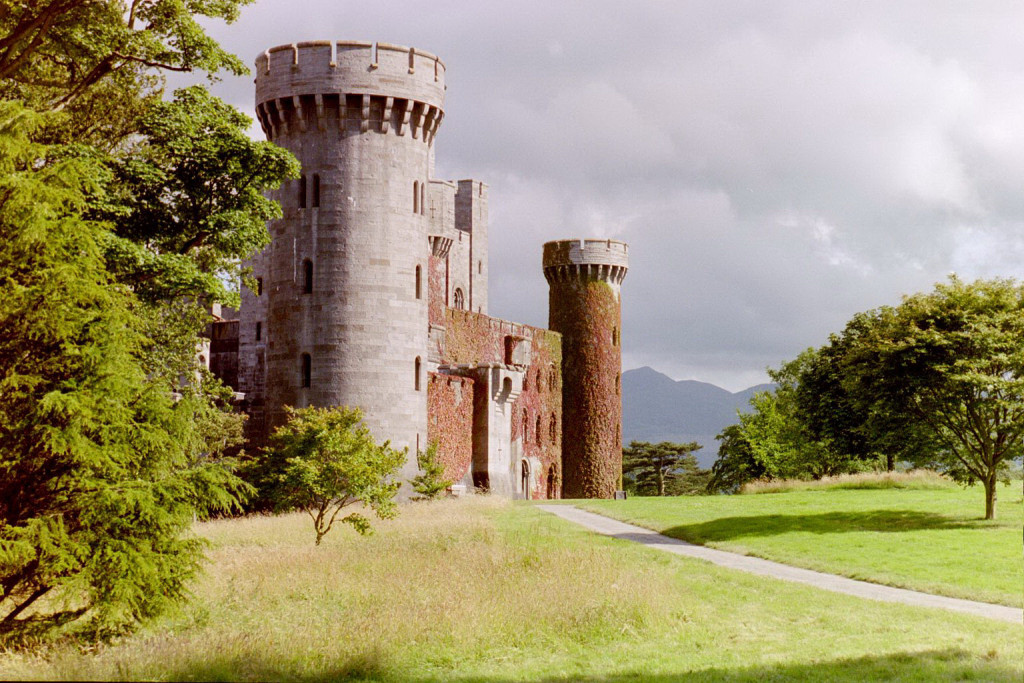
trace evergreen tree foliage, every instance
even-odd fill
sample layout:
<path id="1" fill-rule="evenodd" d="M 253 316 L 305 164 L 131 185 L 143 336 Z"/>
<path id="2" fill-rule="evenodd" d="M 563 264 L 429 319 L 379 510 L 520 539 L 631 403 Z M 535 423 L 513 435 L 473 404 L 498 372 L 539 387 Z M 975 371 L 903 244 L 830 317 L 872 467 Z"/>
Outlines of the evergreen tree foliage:
<path id="1" fill-rule="evenodd" d="M 340 407 L 288 409 L 289 418 L 286 424 L 276 429 L 271 439 L 272 448 L 268 456 L 272 461 L 269 471 L 278 471 L 272 495 L 279 510 L 299 508 L 309 514 L 313 522 L 318 546 L 337 520 L 351 525 L 362 535 L 372 532 L 369 520 L 364 514 L 353 512 L 338 520 L 338 516 L 344 508 L 361 503 L 381 519 L 393 518 L 399 513 L 394 499 L 401 482 L 391 480 L 405 461 L 406 449 L 394 450 L 387 441 L 378 445 L 363 422 L 359 408 Z"/>
<path id="2" fill-rule="evenodd" d="M 693 442 L 682 444 L 667 442 L 653 443 L 633 441 L 623 451 L 623 467 L 624 483 L 628 482 L 633 492 L 639 495 L 677 495 L 690 488 L 694 493 L 702 487 L 694 486 L 694 477 L 700 472 L 693 453 L 701 448 L 700 444 Z"/>
<path id="3" fill-rule="evenodd" d="M 445 478 L 445 466 L 438 460 L 437 453 L 438 447 L 437 442 L 431 442 L 425 451 L 418 454 L 418 466 L 423 472 L 413 478 L 410 483 L 414 491 L 418 494 L 417 499 L 430 500 L 436 499 L 443 495 L 454 482 Z"/>
<path id="4" fill-rule="evenodd" d="M 201 542 L 187 532 L 195 517 L 236 508 L 245 488 L 217 454 L 238 432 L 238 421 L 225 420 L 198 386 L 185 385 L 176 394 L 167 372 L 149 373 L 143 359 L 150 345 L 139 303 L 130 290 L 111 281 L 103 260 L 101 245 L 108 233 L 105 225 L 82 218 L 88 197 L 104 170 L 81 156 L 44 164 L 48 150 L 29 141 L 39 116 L 12 102 L 0 102 L 0 549 L 0 638 L 9 643 L 86 616 L 92 633 L 114 633 L 152 615 L 181 597 L 202 556 Z"/>

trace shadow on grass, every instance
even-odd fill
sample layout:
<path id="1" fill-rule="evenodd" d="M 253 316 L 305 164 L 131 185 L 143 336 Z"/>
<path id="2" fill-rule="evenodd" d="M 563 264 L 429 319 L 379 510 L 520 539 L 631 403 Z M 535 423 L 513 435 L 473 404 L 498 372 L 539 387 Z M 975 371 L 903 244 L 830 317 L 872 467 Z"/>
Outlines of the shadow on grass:
<path id="1" fill-rule="evenodd" d="M 857 532 L 902 532 L 923 530 L 981 528 L 983 524 L 970 521 L 952 519 L 943 515 L 912 510 L 878 510 L 867 512 L 835 512 L 799 515 L 762 515 L 721 518 L 701 523 L 677 526 L 661 531 L 666 535 L 688 541 L 699 543 L 730 540 L 742 537 L 763 537 L 795 532 L 822 534 Z"/>
<path id="2" fill-rule="evenodd" d="M 592 676 L 582 673 L 558 677 L 532 677 L 524 670 L 518 678 L 461 676 L 457 670 L 431 675 L 413 670 L 397 671 L 373 658 L 356 660 L 344 666 L 312 673 L 265 665 L 251 660 L 242 663 L 234 658 L 219 661 L 215 658 L 166 672 L 168 679 L 218 681 L 245 680 L 329 681 L 338 680 L 374 680 L 427 682 L 440 681 L 458 681 L 464 683 L 502 683 L 525 679 L 558 683 L 573 681 L 615 683 L 630 681 L 650 681 L 654 683 L 668 683 L 672 681 L 721 681 L 727 683 L 750 683 L 768 681 L 910 681 L 932 682 L 977 680 L 995 683 L 1005 681 L 1020 682 L 1021 671 L 1009 664 L 980 657 L 964 650 L 948 649 L 924 652 L 861 657 L 809 663 L 764 665 L 736 668 L 714 668 L 665 674 L 646 673 L 641 664 L 631 671 Z"/>

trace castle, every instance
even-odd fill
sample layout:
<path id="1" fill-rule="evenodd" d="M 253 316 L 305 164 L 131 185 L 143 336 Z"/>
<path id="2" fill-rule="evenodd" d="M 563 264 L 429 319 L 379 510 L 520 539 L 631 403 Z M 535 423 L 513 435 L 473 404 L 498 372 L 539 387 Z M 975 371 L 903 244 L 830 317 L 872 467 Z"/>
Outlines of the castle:
<path id="1" fill-rule="evenodd" d="M 488 191 L 480 180 L 434 180 L 434 142 L 444 115 L 446 66 L 435 54 L 385 43 L 315 41 L 272 47 L 256 59 L 256 114 L 268 139 L 290 150 L 301 161 L 301 177 L 271 194 L 283 208 L 283 218 L 270 222 L 271 244 L 250 263 L 258 287 L 243 292 L 238 319 L 213 325 L 210 368 L 244 396 L 248 441 L 260 445 L 285 417 L 284 406 L 359 406 L 374 437 L 410 451 L 400 478 L 407 481 L 417 474 L 416 453 L 436 441 L 439 457 L 458 491 L 474 486 L 503 496 L 533 498 L 610 497 L 621 487 L 620 286 L 628 268 L 627 244 L 612 240 L 564 240 L 544 244 L 542 265 L 550 288 L 549 330 L 488 317 Z"/>

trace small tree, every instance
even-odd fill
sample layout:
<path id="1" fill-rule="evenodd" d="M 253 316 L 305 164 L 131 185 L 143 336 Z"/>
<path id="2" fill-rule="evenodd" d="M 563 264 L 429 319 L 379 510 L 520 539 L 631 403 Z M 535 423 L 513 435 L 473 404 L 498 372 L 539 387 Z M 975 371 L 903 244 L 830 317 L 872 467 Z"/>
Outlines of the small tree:
<path id="1" fill-rule="evenodd" d="M 366 504 L 381 520 L 397 516 L 397 506 L 394 499 L 400 484 L 390 480 L 405 461 L 407 449 L 393 450 L 387 441 L 378 445 L 363 422 L 360 409 L 342 406 L 331 408 L 310 407 L 296 410 L 288 407 L 289 421 L 273 433 L 271 458 L 281 466 L 272 495 L 278 509 L 300 508 L 313 519 L 317 546 L 330 530 L 344 508 L 357 503 Z M 362 514 L 353 512 L 339 520 L 352 525 L 361 535 L 372 532 L 368 519 Z"/>
<path id="2" fill-rule="evenodd" d="M 696 459 L 692 454 L 701 448 L 700 444 L 693 442 L 682 444 L 663 442 L 656 444 L 633 441 L 623 451 L 623 472 L 625 476 L 635 481 L 637 493 L 650 492 L 660 496 L 666 495 L 667 487 L 676 480 L 688 473 L 694 473 L 698 469 Z"/>
<path id="3" fill-rule="evenodd" d="M 444 477 L 445 471 L 444 464 L 437 459 L 437 442 L 431 442 L 425 451 L 418 455 L 418 466 L 424 472 L 412 479 L 410 483 L 414 491 L 418 494 L 417 499 L 424 500 L 432 500 L 439 497 L 452 485 L 453 481 Z"/>

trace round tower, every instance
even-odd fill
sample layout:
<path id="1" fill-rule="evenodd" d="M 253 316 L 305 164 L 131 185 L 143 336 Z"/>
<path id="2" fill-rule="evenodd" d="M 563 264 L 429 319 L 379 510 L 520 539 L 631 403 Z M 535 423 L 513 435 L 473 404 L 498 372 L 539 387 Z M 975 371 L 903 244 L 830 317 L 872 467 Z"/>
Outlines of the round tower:
<path id="1" fill-rule="evenodd" d="M 628 245 L 619 240 L 577 240 L 548 241 L 543 247 L 543 268 L 549 287 L 549 328 L 562 334 L 562 443 L 563 475 L 562 494 L 564 498 L 611 498 L 621 485 L 621 318 L 620 287 L 628 269 Z"/>
<path id="2" fill-rule="evenodd" d="M 264 332 L 266 340 L 266 411 L 268 431 L 283 422 L 285 406 L 359 406 L 377 439 L 389 439 L 393 447 L 409 447 L 410 454 L 426 446 L 427 283 L 429 261 L 427 200 L 433 141 L 444 113 L 445 66 L 436 56 L 411 48 L 382 43 L 315 41 L 273 47 L 256 59 L 256 113 L 267 138 L 291 151 L 301 163 L 302 177 L 276 191 L 284 217 L 269 224 L 272 242 L 257 263 L 266 301 Z M 415 471 L 416 459 L 410 456 L 405 475 Z"/>

